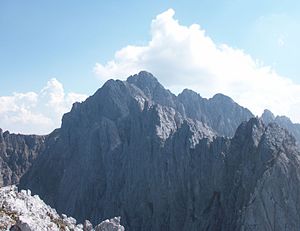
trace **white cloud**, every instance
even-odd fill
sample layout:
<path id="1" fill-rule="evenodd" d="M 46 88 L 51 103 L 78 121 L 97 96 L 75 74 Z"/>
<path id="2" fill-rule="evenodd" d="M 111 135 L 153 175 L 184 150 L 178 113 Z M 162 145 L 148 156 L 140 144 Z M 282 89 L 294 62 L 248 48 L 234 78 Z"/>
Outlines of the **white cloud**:
<path id="1" fill-rule="evenodd" d="M 60 126 L 61 120 L 63 113 L 68 112 L 75 101 L 83 101 L 87 96 L 85 95 L 74 93 L 73 92 L 66 94 L 62 84 L 54 78 L 49 80 L 47 84 L 40 92 L 14 93 L 10 96 L 4 96 L 0 97 L 0 127 L 4 130 L 8 130 L 11 132 L 27 134 L 47 134 L 56 128 Z"/>
<path id="2" fill-rule="evenodd" d="M 236 101 L 242 105 L 247 107 L 256 114 L 261 114 L 264 108 L 268 108 L 276 114 L 282 114 L 290 116 L 295 121 L 300 122 L 300 116 L 298 108 L 300 108 L 300 85 L 294 83 L 289 79 L 278 74 L 270 67 L 263 64 L 259 61 L 254 59 L 242 50 L 231 47 L 225 44 L 216 44 L 199 25 L 195 24 L 188 26 L 180 25 L 178 21 L 174 19 L 174 10 L 170 9 L 156 17 L 151 24 L 151 40 L 144 46 L 138 46 L 130 45 L 121 49 L 115 53 L 114 59 L 104 64 L 96 63 L 94 70 L 101 80 L 104 81 L 110 78 L 123 78 L 141 70 L 148 70 L 158 77 L 163 84 L 176 93 L 179 93 L 182 89 L 187 88 L 193 89 L 205 97 L 210 97 L 216 93 L 220 92 L 230 96 Z M 283 41 L 278 41 L 282 45 Z"/>

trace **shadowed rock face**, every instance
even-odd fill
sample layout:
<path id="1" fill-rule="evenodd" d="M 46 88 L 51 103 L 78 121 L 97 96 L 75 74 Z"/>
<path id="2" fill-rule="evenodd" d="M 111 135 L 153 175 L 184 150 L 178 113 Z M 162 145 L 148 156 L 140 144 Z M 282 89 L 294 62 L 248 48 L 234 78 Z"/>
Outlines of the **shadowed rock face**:
<path id="1" fill-rule="evenodd" d="M 21 176 L 28 170 L 32 163 L 40 152 L 44 149 L 44 145 L 46 137 L 44 136 L 29 135 L 11 134 L 7 131 L 3 133 L 0 128 L 0 187 L 4 186 L 18 183 Z"/>
<path id="2" fill-rule="evenodd" d="M 160 230 L 164 231 L 199 230 L 234 231 L 246 230 L 284 230 L 283 226 L 288 225 L 291 231 L 297 230 L 300 214 L 298 187 L 300 183 L 299 153 L 296 147 L 294 138 L 285 130 L 272 123 L 266 127 L 261 120 L 254 118 L 245 123 L 252 115 L 248 110 L 241 107 L 225 96 L 219 95 L 207 100 L 190 91 L 185 91 L 177 97 L 167 90 L 149 73 L 143 72 L 128 78 L 127 82 L 110 80 L 92 96 L 82 103 L 75 103 L 71 111 L 64 115 L 61 128 L 48 136 L 46 148 L 41 152 L 31 168 L 22 178 L 20 184 L 20 188 L 29 188 L 61 213 L 72 215 L 81 222 L 86 218 L 96 223 L 108 217 L 121 216 L 126 230 Z M 229 137 L 221 137 L 217 135 L 224 135 Z"/>

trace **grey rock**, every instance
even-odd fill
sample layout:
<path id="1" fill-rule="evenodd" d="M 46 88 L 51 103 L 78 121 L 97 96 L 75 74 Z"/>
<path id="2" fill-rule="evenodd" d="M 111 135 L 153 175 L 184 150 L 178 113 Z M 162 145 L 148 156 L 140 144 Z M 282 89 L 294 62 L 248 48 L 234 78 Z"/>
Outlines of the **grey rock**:
<path id="1" fill-rule="evenodd" d="M 269 110 L 267 109 L 266 108 L 261 116 L 261 118 L 265 124 L 270 124 L 268 123 L 274 122 L 275 118 L 274 114 Z"/>
<path id="2" fill-rule="evenodd" d="M 93 230 L 93 226 L 91 222 L 89 220 L 85 220 L 83 226 L 83 231 L 92 231 Z"/>
<path id="3" fill-rule="evenodd" d="M 95 227 L 95 231 L 124 231 L 124 227 L 120 225 L 120 219 L 122 218 L 118 217 L 116 217 L 109 220 L 106 220 L 102 222 L 98 225 Z"/>
<path id="4" fill-rule="evenodd" d="M 173 93 L 163 87 L 154 76 L 151 73 L 144 71 L 139 72 L 141 73 L 128 77 L 126 82 L 130 83 L 131 85 L 135 86 L 141 90 L 147 98 L 150 101 L 154 102 L 163 106 L 171 107 L 173 108 L 184 116 L 185 116 L 184 109 L 183 105 L 181 103 Z"/>
<path id="5" fill-rule="evenodd" d="M 277 116 L 275 117 L 272 112 L 268 110 L 264 110 L 264 112 L 261 117 L 262 120 L 267 124 L 272 123 L 276 123 L 283 128 L 287 129 L 296 139 L 299 146 L 300 143 L 300 124 L 296 123 L 293 123 L 288 117 L 284 116 Z"/>
<path id="6" fill-rule="evenodd" d="M 203 122 L 218 134 L 218 135 L 232 137 L 240 123 L 248 120 L 253 117 L 253 114 L 247 109 L 237 104 L 230 98 L 222 94 L 217 94 L 210 99 L 203 98 L 198 94 L 190 90 L 186 89 L 177 97 L 172 93 L 164 88 L 152 74 L 145 71 L 142 71 L 138 74 L 128 77 L 127 82 L 141 89 L 142 91 L 149 100 L 163 106 L 172 107 L 185 118 L 189 118 Z"/>
<path id="7" fill-rule="evenodd" d="M 242 107 L 236 103 L 229 97 L 221 94 L 217 94 L 213 97 L 209 99 L 203 98 L 197 93 L 187 89 L 185 89 L 182 93 L 178 95 L 178 100 L 183 104 L 186 115 L 191 118 L 198 120 L 206 124 L 219 134 L 217 135 L 223 136 L 232 137 L 234 134 L 238 126 L 243 122 L 248 120 L 254 116 L 248 109 Z"/>
<path id="8" fill-rule="evenodd" d="M 21 231 L 59 231 L 64 230 L 82 231 L 93 230 L 93 226 L 87 221 L 84 226 L 81 224 L 77 224 L 75 219 L 70 217 L 65 217 L 59 216 L 56 211 L 42 201 L 39 197 L 31 196 L 28 191 L 22 190 L 19 193 L 16 186 L 8 186 L 0 188 L 0 230 Z M 97 226 L 103 231 L 109 231 L 116 230 L 124 231 L 124 227 L 120 225 L 120 217 L 116 217 L 112 219 L 102 222 Z"/>
<path id="9" fill-rule="evenodd" d="M 14 225 L 10 227 L 9 231 L 22 231 L 20 227 L 16 225 Z"/>
<path id="10" fill-rule="evenodd" d="M 31 227 L 30 226 L 28 223 L 18 220 L 15 226 L 18 228 L 22 231 L 34 231 L 36 230 Z"/>
<path id="11" fill-rule="evenodd" d="M 252 113 L 238 105 L 226 96 L 219 94 L 207 100 L 190 91 L 185 91 L 177 97 L 163 88 L 153 76 L 144 71 L 123 81 L 110 80 L 92 96 L 82 103 L 76 103 L 70 112 L 64 115 L 61 128 L 47 137 L 47 148 L 39 154 L 32 166 L 21 179 L 20 187 L 25 189 L 29 188 L 61 213 L 70 214 L 80 222 L 88 218 L 95 224 L 109 217 L 120 215 L 125 228 L 134 231 L 146 230 L 179 231 L 211 230 L 224 231 L 257 230 L 281 230 L 286 225 L 297 227 L 300 209 L 298 189 L 300 175 L 299 150 L 293 137 L 284 129 L 273 123 L 266 125 L 259 118 L 252 118 Z M 268 199 L 267 195 L 272 194 L 272 199 Z M 116 227 L 111 224 L 105 222 L 110 227 Z"/>
<path id="12" fill-rule="evenodd" d="M 41 153 L 45 146 L 45 136 L 29 135 L 11 134 L 7 131 L 3 133 L 0 128 L 0 187 L 13 184 L 17 184 L 20 178 L 30 167 L 36 158 L 39 153 Z"/>

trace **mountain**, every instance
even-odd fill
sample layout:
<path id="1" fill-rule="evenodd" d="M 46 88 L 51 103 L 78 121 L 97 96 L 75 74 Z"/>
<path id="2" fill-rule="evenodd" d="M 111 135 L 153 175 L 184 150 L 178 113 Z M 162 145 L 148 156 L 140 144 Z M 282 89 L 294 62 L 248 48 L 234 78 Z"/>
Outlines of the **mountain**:
<path id="1" fill-rule="evenodd" d="M 149 100 L 161 105 L 174 108 L 177 111 L 184 117 L 200 121 L 206 124 L 220 136 L 227 136 L 231 137 L 234 135 L 235 131 L 241 122 L 248 120 L 255 116 L 247 109 L 242 107 L 236 103 L 229 97 L 222 94 L 217 94 L 210 99 L 203 98 L 197 93 L 191 90 L 186 89 L 177 97 L 168 90 L 163 87 L 152 74 L 144 71 L 143 71 L 138 74 L 131 76 L 127 79 L 128 83 L 132 84 L 142 90 Z"/>
<path id="2" fill-rule="evenodd" d="M 277 116 L 275 117 L 272 112 L 266 109 L 263 113 L 261 117 L 262 120 L 267 124 L 274 122 L 286 129 L 295 137 L 298 143 L 300 142 L 300 124 L 296 123 L 293 123 L 288 117 L 284 116 Z"/>
<path id="3" fill-rule="evenodd" d="M 30 190 L 21 190 L 19 193 L 17 187 L 13 185 L 0 188 L 0 230 L 21 231 L 65 231 L 69 230 L 78 231 L 124 231 L 124 227 L 120 225 L 120 218 L 116 217 L 112 219 L 103 221 L 95 227 L 87 220 L 85 220 L 84 224 L 77 224 L 76 218 L 68 217 L 64 214 L 60 216 L 55 210 L 47 205 L 36 195 L 32 196 Z"/>
<path id="4" fill-rule="evenodd" d="M 4 132 L 0 128 L 0 187 L 4 185 L 9 185 L 18 183 L 20 178 L 29 168 L 39 153 L 43 151 L 45 144 L 46 136 L 29 135 L 11 134 L 8 131 Z"/>
<path id="5" fill-rule="evenodd" d="M 142 72 L 136 75 L 130 76 L 127 81 L 109 80 L 92 96 L 82 103 L 75 103 L 71 111 L 63 116 L 61 128 L 47 136 L 45 147 L 39 154 L 29 169 L 21 179 L 19 188 L 30 189 L 59 212 L 74 216 L 81 223 L 87 218 L 95 224 L 107 217 L 121 216 L 125 228 L 132 231 L 145 230 L 181 231 L 206 230 L 226 231 L 255 230 L 298 230 L 300 210 L 298 189 L 300 185 L 300 164 L 299 151 L 294 137 L 275 123 L 264 124 L 262 120 L 253 117 L 250 111 L 240 106 L 228 97 L 219 94 L 210 99 L 204 99 L 194 92 L 187 90 L 176 96 L 162 86 L 150 73 Z"/>
<path id="6" fill-rule="evenodd" d="M 192 119 L 204 123 L 214 134 L 222 136 L 233 136 L 236 129 L 240 123 L 253 117 L 250 111 L 236 104 L 233 100 L 226 96 L 219 94 L 208 100 L 199 96 L 198 94 L 189 90 L 185 90 L 177 97 L 162 86 L 152 74 L 143 71 L 138 74 L 131 76 L 127 79 L 126 84 L 131 86 L 132 94 L 136 94 L 135 100 L 139 100 L 140 107 L 144 105 L 142 101 L 150 102 L 162 106 L 172 108 L 181 115 L 182 119 Z M 0 164 L 1 168 L 0 177 L 0 186 L 6 185 L 17 184 L 21 176 L 27 171 L 38 154 L 42 152 L 47 145 L 49 140 L 50 146 L 55 142 L 54 135 L 58 133 L 59 129 L 55 130 L 50 138 L 46 136 L 11 134 L 8 132 L 3 132 L 0 128 Z M 107 98 L 104 92 L 98 94 L 104 94 L 98 98 Z M 112 92 L 110 97 L 115 97 Z M 122 105 L 119 105 L 121 110 Z"/>
<path id="7" fill-rule="evenodd" d="M 203 98 L 197 93 L 187 89 L 185 89 L 182 93 L 178 95 L 178 99 L 184 106 L 185 112 L 187 117 L 195 119 L 202 122 L 206 124 L 219 134 L 217 135 L 232 137 L 234 134 L 238 126 L 244 121 L 248 120 L 255 116 L 247 109 L 242 107 L 236 103 L 230 98 L 222 94 L 217 94 L 209 99 Z"/>
<path id="8" fill-rule="evenodd" d="M 167 164 L 163 162 L 161 158 L 168 160 L 168 156 L 163 153 L 167 142 L 170 148 L 173 141 L 173 136 L 180 141 L 177 145 L 183 152 L 204 137 L 211 139 L 215 134 L 211 129 L 200 122 L 185 118 L 178 112 L 174 108 L 157 104 L 147 97 L 145 93 L 135 85 L 127 82 L 110 80 L 91 97 L 81 104 L 75 104 L 70 112 L 64 115 L 61 128 L 58 133 L 49 135 L 52 145 L 39 155 L 33 166 L 28 172 L 21 182 L 21 187 L 30 189 L 39 195 L 48 203 L 58 209 L 58 211 L 73 215 L 81 221 L 85 217 L 89 217 L 94 223 L 110 214 L 115 214 L 117 209 L 126 217 L 127 227 L 139 226 L 135 222 L 131 224 L 135 210 L 128 207 L 133 205 L 140 206 L 133 200 L 129 200 L 127 193 L 132 192 L 132 196 L 142 196 L 140 191 L 133 194 L 131 185 L 140 184 L 140 189 L 146 190 L 147 185 L 160 179 L 154 174 L 160 174 L 165 169 Z M 146 178 L 145 173 L 149 179 L 149 183 Z M 112 207 L 111 201 L 115 201 Z M 123 206 L 128 206 L 126 210 Z M 147 169 L 147 173 L 143 172 Z"/>

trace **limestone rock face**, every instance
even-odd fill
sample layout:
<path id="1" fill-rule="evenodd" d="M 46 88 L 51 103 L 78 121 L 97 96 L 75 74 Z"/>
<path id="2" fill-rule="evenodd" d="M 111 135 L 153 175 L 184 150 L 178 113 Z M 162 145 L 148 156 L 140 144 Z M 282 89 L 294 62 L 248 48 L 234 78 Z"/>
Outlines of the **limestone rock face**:
<path id="1" fill-rule="evenodd" d="M 29 135 L 11 134 L 8 131 L 4 132 L 0 129 L 0 187 L 4 186 L 18 183 L 20 178 L 29 168 L 39 153 L 44 149 L 45 145 L 45 141 L 46 137 L 44 136 Z"/>
<path id="2" fill-rule="evenodd" d="M 87 220 L 84 225 L 78 224 L 74 218 L 65 215 L 59 216 L 56 210 L 47 205 L 36 195 L 32 197 L 30 189 L 26 191 L 24 190 L 18 191 L 16 186 L 8 186 L 0 188 L 0 230 L 25 231 L 72 231 L 100 230 L 102 231 L 124 231 L 124 227 L 120 225 L 120 216 L 109 220 L 106 220 L 94 228 Z M 100 229 L 96 228 L 100 226 Z"/>
<path id="3" fill-rule="evenodd" d="M 92 96 L 82 103 L 76 103 L 70 112 L 64 115 L 61 128 L 48 136 L 46 148 L 39 154 L 32 166 L 21 179 L 20 187 L 25 189 L 29 188 L 61 213 L 71 215 L 81 222 L 88 218 L 94 225 L 109 217 L 121 216 L 125 229 L 133 231 L 169 231 L 197 231 L 202 230 L 231 231 L 263 230 L 282 230 L 286 224 L 293 231 L 298 227 L 300 206 L 297 188 L 300 182 L 299 150 L 293 137 L 285 130 L 274 123 L 264 124 L 262 120 L 252 117 L 251 112 L 235 103 L 230 98 L 219 94 L 208 100 L 202 98 L 195 93 L 187 90 L 177 97 L 163 87 L 150 73 L 142 72 L 137 75 L 129 77 L 127 81 L 110 80 Z M 114 219 L 115 224 L 108 227 L 118 230 L 120 225 Z"/>

